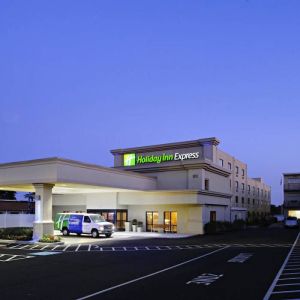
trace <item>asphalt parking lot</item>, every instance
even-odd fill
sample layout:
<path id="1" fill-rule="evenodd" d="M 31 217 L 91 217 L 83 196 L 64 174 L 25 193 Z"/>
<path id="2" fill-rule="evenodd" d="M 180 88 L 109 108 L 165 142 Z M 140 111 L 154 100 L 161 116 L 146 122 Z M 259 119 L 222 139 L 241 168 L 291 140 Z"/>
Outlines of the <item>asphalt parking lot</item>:
<path id="1" fill-rule="evenodd" d="M 251 229 L 246 231 L 210 236 L 199 236 L 183 239 L 149 239 L 127 240 L 101 239 L 97 242 L 63 246 L 42 247 L 35 245 L 24 245 L 14 244 L 0 247 L 1 299 L 263 299 L 267 292 L 270 299 L 299 299 L 297 292 L 300 288 L 297 279 L 300 273 L 297 269 L 300 264 L 300 245 L 294 243 L 298 234 L 297 230 L 278 229 Z"/>

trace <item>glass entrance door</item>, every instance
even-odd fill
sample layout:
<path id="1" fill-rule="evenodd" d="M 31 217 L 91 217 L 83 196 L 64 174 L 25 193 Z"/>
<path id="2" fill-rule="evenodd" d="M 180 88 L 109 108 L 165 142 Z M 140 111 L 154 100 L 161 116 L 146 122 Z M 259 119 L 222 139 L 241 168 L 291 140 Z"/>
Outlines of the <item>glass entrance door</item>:
<path id="1" fill-rule="evenodd" d="M 100 214 L 104 217 L 106 221 L 113 223 L 115 226 L 117 231 L 125 231 L 125 222 L 127 221 L 128 215 L 128 211 L 126 210 L 122 210 L 116 209 L 118 210 L 102 209 L 88 209 L 87 212 L 90 213 L 95 213 Z"/>
<path id="2" fill-rule="evenodd" d="M 125 211 L 117 211 L 117 213 L 116 226 L 117 230 L 121 231 L 125 231 L 125 223 L 127 220 L 127 210 L 123 210 Z"/>
<path id="3" fill-rule="evenodd" d="M 165 211 L 164 214 L 164 232 L 173 233 L 177 233 L 177 212 L 175 211 Z"/>
<path id="4" fill-rule="evenodd" d="M 156 231 L 155 225 L 158 225 L 158 212 L 152 211 L 147 211 L 146 214 L 146 231 Z"/>

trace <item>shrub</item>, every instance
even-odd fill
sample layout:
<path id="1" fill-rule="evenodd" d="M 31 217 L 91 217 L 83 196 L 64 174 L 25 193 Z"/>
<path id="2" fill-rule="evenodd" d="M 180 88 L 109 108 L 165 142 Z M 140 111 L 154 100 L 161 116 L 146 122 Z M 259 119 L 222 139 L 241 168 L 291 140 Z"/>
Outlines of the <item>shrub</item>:
<path id="1" fill-rule="evenodd" d="M 233 229 L 236 230 L 244 229 L 246 224 L 246 222 L 242 219 L 236 219 L 238 220 L 234 220 L 234 222 L 232 224 Z"/>
<path id="2" fill-rule="evenodd" d="M 39 242 L 52 243 L 59 242 L 61 241 L 61 237 L 48 234 L 45 234 L 39 241 Z"/>
<path id="3" fill-rule="evenodd" d="M 33 230 L 32 228 L 20 227 L 13 227 L 11 228 L 1 228 L 0 231 L 0 237 L 1 239 L 16 240 L 31 240 L 32 238 Z"/>
<path id="4" fill-rule="evenodd" d="M 218 221 L 206 223 L 204 226 L 204 230 L 206 234 L 213 234 L 231 231 L 234 230 L 240 230 L 245 228 L 245 224 L 246 224 L 244 220 L 236 220 L 232 223 L 227 221 L 222 222 Z"/>

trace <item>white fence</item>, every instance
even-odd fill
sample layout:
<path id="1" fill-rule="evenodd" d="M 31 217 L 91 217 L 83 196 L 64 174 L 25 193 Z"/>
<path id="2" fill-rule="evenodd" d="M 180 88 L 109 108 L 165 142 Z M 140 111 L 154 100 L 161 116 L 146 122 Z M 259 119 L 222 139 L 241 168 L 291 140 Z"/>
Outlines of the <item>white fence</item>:
<path id="1" fill-rule="evenodd" d="M 33 223 L 35 219 L 35 215 L 33 214 L 17 214 L 3 213 L 5 214 L 0 214 L 0 228 L 19 227 L 33 227 Z"/>

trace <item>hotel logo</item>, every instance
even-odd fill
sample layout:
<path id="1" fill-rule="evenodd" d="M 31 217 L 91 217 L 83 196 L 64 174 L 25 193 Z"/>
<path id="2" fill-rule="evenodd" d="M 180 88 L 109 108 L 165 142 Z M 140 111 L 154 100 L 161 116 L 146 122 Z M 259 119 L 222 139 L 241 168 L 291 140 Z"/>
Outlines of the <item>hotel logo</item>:
<path id="1" fill-rule="evenodd" d="M 131 153 L 129 154 L 124 154 L 124 166 L 135 166 L 136 164 L 136 157 L 135 153 Z"/>

